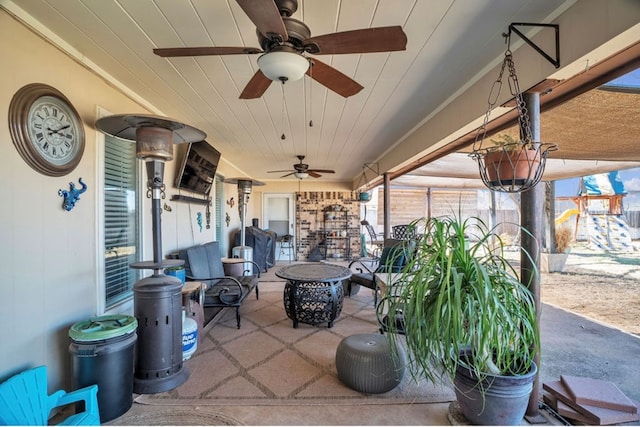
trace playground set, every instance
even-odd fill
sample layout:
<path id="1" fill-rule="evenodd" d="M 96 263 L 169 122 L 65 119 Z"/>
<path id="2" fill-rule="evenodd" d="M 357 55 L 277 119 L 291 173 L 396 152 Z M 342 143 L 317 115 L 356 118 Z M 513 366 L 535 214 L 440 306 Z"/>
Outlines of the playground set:
<path id="1" fill-rule="evenodd" d="M 582 217 L 586 219 L 588 242 L 590 248 L 608 251 L 632 251 L 633 247 L 630 230 L 623 213 L 623 198 L 627 194 L 616 170 L 609 173 L 586 176 L 581 179 L 578 195 L 569 197 L 557 197 L 558 200 L 571 200 L 578 207 L 565 210 L 562 214 L 555 219 L 556 228 L 575 216 L 574 239 L 577 239 L 578 229 Z"/>

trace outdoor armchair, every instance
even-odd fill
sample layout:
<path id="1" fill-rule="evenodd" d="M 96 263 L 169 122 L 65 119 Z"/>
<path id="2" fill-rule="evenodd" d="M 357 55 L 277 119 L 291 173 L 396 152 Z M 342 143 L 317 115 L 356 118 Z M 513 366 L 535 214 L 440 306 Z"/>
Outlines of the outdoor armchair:
<path id="1" fill-rule="evenodd" d="M 59 390 L 49 395 L 48 391 L 46 366 L 40 366 L 19 373 L 10 378 L 0 385 L 0 425 L 48 425 L 53 410 L 57 408 L 63 408 L 68 405 L 80 403 L 83 409 L 62 420 L 59 425 L 100 425 L 100 420 L 97 397 L 98 385 L 92 385 L 70 392 Z"/>
<path id="2" fill-rule="evenodd" d="M 415 242 L 393 239 L 385 239 L 383 248 L 379 259 L 366 258 L 355 260 L 350 263 L 348 267 L 353 273 L 346 286 L 345 296 L 349 296 L 357 294 L 361 286 L 374 290 L 374 305 L 377 305 L 378 287 L 375 275 L 379 273 L 397 273 L 406 265 L 407 261 L 412 254 L 415 246 Z"/>
<path id="3" fill-rule="evenodd" d="M 260 268 L 253 269 L 258 275 L 229 276 L 225 274 L 218 242 L 209 242 L 202 245 L 196 245 L 179 251 L 179 258 L 185 260 L 186 279 L 193 281 L 203 282 L 206 287 L 204 294 L 204 308 L 215 307 L 220 308 L 235 307 L 238 330 L 240 326 L 240 306 L 251 292 L 255 290 L 256 299 L 259 298 L 259 286 Z M 244 263 L 250 263 L 255 267 L 255 262 L 246 259 Z M 248 269 L 245 273 L 249 273 Z"/>
<path id="4" fill-rule="evenodd" d="M 378 258 L 382 249 L 384 245 L 384 233 L 377 233 L 372 225 L 366 220 L 362 220 L 361 223 L 365 228 L 369 237 L 369 243 L 374 246 L 373 253 L 373 258 Z"/>

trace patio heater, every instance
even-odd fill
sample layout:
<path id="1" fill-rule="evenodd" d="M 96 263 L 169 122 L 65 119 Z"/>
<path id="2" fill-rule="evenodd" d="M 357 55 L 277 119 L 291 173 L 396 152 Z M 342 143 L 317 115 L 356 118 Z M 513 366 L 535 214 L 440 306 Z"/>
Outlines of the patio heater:
<path id="1" fill-rule="evenodd" d="M 147 115 L 115 115 L 102 118 L 96 121 L 96 128 L 109 135 L 136 143 L 136 157 L 146 162 L 147 178 L 147 197 L 152 197 L 153 261 L 134 262 L 130 267 L 136 269 L 149 269 L 153 271 L 153 275 L 141 279 L 134 284 L 134 314 L 138 321 L 133 392 L 140 394 L 150 394 L 163 392 L 174 388 L 184 383 L 189 377 L 189 373 L 182 360 L 182 300 L 181 293 L 183 285 L 179 279 L 164 274 L 164 268 L 185 264 L 183 260 L 163 260 L 162 253 L 161 222 L 161 201 L 164 197 L 164 163 L 173 159 L 173 144 L 202 141 L 206 136 L 202 131 L 166 118 Z"/>
<path id="2" fill-rule="evenodd" d="M 263 182 L 251 179 L 252 178 L 237 177 L 233 178 L 229 178 L 224 180 L 225 183 L 237 184 L 239 209 L 240 213 L 241 227 L 241 246 L 233 247 L 232 250 L 232 258 L 242 258 L 248 261 L 253 261 L 253 248 L 246 245 L 246 232 L 245 228 L 246 208 L 253 186 L 261 186 L 265 185 Z M 251 269 L 253 271 L 252 263 L 246 263 L 243 270 Z"/>

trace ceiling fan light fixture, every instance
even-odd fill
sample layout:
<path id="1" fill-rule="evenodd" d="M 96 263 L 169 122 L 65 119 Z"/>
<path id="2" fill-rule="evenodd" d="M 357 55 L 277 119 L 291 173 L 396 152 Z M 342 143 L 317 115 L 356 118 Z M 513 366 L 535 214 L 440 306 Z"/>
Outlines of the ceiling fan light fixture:
<path id="1" fill-rule="evenodd" d="M 260 56 L 257 61 L 260 69 L 265 76 L 271 80 L 276 81 L 295 81 L 301 79 L 309 68 L 309 61 L 303 56 L 298 53 L 279 51 L 265 53 Z"/>
<path id="2" fill-rule="evenodd" d="M 295 172 L 294 175 L 296 178 L 301 179 L 305 179 L 309 177 L 309 174 L 306 172 Z"/>

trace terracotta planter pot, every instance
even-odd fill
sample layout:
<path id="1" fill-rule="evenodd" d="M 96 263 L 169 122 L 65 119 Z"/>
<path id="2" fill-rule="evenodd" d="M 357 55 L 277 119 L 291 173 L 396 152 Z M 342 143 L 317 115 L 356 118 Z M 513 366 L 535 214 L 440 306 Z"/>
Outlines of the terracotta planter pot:
<path id="1" fill-rule="evenodd" d="M 540 150 L 531 150 L 523 148 L 519 148 L 513 151 L 502 149 L 487 153 L 484 158 L 484 161 L 489 181 L 492 185 L 521 185 L 533 180 L 540 163 L 541 155 Z"/>

